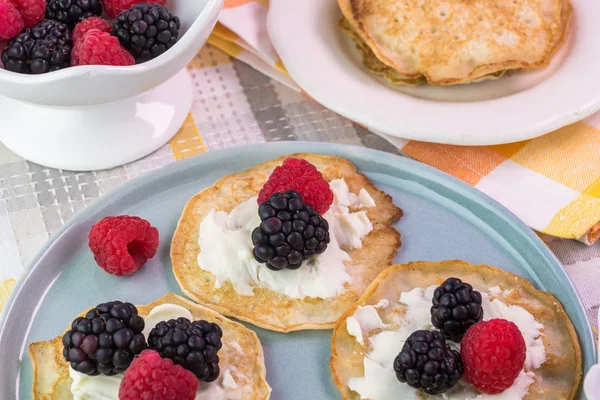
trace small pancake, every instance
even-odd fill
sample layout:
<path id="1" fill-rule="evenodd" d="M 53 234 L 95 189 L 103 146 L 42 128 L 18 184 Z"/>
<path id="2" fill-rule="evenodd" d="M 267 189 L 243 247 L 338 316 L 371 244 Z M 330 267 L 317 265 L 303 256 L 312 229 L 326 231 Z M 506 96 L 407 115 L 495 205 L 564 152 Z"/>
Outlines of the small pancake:
<path id="1" fill-rule="evenodd" d="M 172 241 L 171 254 L 174 274 L 184 293 L 194 300 L 222 313 L 270 330 L 285 332 L 306 329 L 331 329 L 340 315 L 358 299 L 360 295 L 376 276 L 389 265 L 401 244 L 400 234 L 389 226 L 401 217 L 402 211 L 393 204 L 391 197 L 376 188 L 367 177 L 357 172 L 355 166 L 343 158 L 310 154 L 296 154 L 269 161 L 247 170 L 223 178 L 214 185 L 195 195 L 185 207 Z M 365 210 L 374 229 L 362 239 L 362 247 L 348 252 L 352 260 L 346 263 L 346 271 L 352 278 L 341 295 L 325 299 L 315 298 L 291 298 L 286 295 L 266 288 L 255 287 L 252 297 L 237 293 L 230 281 L 226 281 L 220 288 L 215 288 L 215 276 L 210 272 L 201 269 L 198 264 L 198 255 L 201 250 L 198 243 L 200 223 L 212 209 L 229 212 L 238 205 L 252 197 L 256 196 L 272 172 L 287 157 L 302 158 L 315 165 L 327 181 L 344 178 L 351 193 L 358 194 L 363 187 L 372 197 L 377 206 Z"/>
<path id="2" fill-rule="evenodd" d="M 424 76 L 414 77 L 409 77 L 402 75 L 397 71 L 379 60 L 368 45 L 364 42 L 352 27 L 346 18 L 342 18 L 339 22 L 340 29 L 352 39 L 356 45 L 356 47 L 362 56 L 363 65 L 374 74 L 382 76 L 391 83 L 396 85 L 411 86 L 415 86 L 426 82 Z"/>
<path id="3" fill-rule="evenodd" d="M 535 382 L 531 384 L 526 400 L 542 399 L 573 399 L 576 395 L 582 375 L 582 360 L 580 347 L 574 327 L 559 301 L 549 293 L 536 289 L 529 281 L 511 273 L 487 265 L 473 265 L 463 261 L 454 260 L 433 263 L 427 262 L 416 262 L 405 265 L 393 265 L 379 275 L 360 298 L 356 305 L 347 310 L 337 323 L 331 340 L 332 352 L 330 366 L 334 381 L 342 394 L 343 399 L 355 400 L 360 398 L 359 394 L 350 390 L 347 384 L 350 378 L 364 376 L 363 360 L 367 351 L 370 337 L 381 330 L 374 330 L 365 335 L 365 345 L 361 345 L 347 330 L 346 319 L 354 313 L 358 306 L 373 305 L 386 298 L 391 305 L 377 311 L 384 323 L 398 326 L 406 309 L 398 301 L 402 293 L 419 287 L 424 288 L 433 285 L 439 285 L 448 277 L 456 277 L 471 284 L 475 289 L 490 288 L 496 286 L 510 293 L 494 296 L 506 304 L 520 306 L 533 315 L 536 321 L 544 325 L 542 338 L 546 352 L 546 361 L 535 371 Z M 430 396 L 426 398 L 442 398 Z"/>
<path id="4" fill-rule="evenodd" d="M 271 389 L 266 380 L 266 372 L 262 347 L 255 333 L 242 325 L 223 317 L 216 312 L 171 293 L 152 303 L 142 306 L 137 306 L 140 316 L 146 317 L 154 307 L 167 303 L 178 305 L 188 309 L 196 320 L 202 319 L 219 324 L 223 332 L 223 346 L 218 352 L 220 368 L 223 372 L 228 368 L 235 369 L 234 375 L 239 386 L 243 387 L 243 399 L 262 400 L 269 398 Z M 29 345 L 29 354 L 31 358 L 33 369 L 33 376 L 32 399 L 37 400 L 62 400 L 73 399 L 70 389 L 72 381 L 69 375 L 69 365 L 63 357 L 62 335 L 51 340 L 36 342 Z M 239 382 L 241 376 L 245 377 L 246 381 Z M 79 315 L 84 317 L 87 310 Z"/>
<path id="5" fill-rule="evenodd" d="M 415 78 L 423 76 L 430 85 L 450 85 L 475 81 L 482 77 L 513 69 L 545 67 L 565 39 L 571 16 L 571 6 L 569 0 L 516 0 L 508 2 L 493 2 L 489 0 L 454 0 L 449 2 L 441 0 L 406 0 L 401 2 L 394 0 L 338 0 L 341 11 L 352 27 L 382 63 L 397 71 L 402 77 Z"/>
<path id="6" fill-rule="evenodd" d="M 346 18 L 342 18 L 339 22 L 340 29 L 353 40 L 362 56 L 364 66 L 374 74 L 382 76 L 392 84 L 406 86 L 417 86 L 426 82 L 425 77 L 421 76 L 412 78 L 402 75 L 394 69 L 388 66 L 378 59 L 373 52 L 354 30 Z M 469 81 L 461 82 L 464 84 L 480 82 L 486 80 L 492 80 L 497 79 L 505 75 L 507 71 L 500 71 L 495 73 L 491 74 Z"/>

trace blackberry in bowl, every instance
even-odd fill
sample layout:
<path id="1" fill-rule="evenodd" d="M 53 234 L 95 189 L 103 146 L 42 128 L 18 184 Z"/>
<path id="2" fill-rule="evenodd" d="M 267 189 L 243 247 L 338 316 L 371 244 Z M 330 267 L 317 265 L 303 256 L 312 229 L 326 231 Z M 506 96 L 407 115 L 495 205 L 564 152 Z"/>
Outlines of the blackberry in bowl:
<path id="1" fill-rule="evenodd" d="M 163 54 L 144 63 L 127 66 L 88 65 L 49 71 L 42 74 L 26 74 L 0 68 L 0 142 L 25 159 L 47 167 L 76 171 L 84 171 L 108 169 L 136 160 L 159 149 L 177 133 L 187 118 L 192 105 L 194 87 L 186 67 L 202 47 L 216 23 L 224 0 L 169 0 L 168 5 L 169 12 L 181 18 L 178 41 Z M 174 112 L 158 113 L 150 105 L 159 105 Z M 29 72 L 26 64 L 22 72 Z M 22 54 L 14 54 L 16 60 Z M 27 112 L 22 112 L 25 105 Z"/>
<path id="2" fill-rule="evenodd" d="M 265 263 L 270 270 L 297 269 L 301 266 L 302 262 L 317 254 L 322 254 L 326 249 L 330 241 L 329 227 L 328 222 L 311 207 L 304 204 L 302 197 L 298 192 L 290 190 L 283 193 L 275 193 L 259 206 L 258 210 L 261 221 L 261 225 L 252 231 L 253 252 L 254 258 L 260 263 Z"/>
<path id="3" fill-rule="evenodd" d="M 46 18 L 62 22 L 72 27 L 79 22 L 87 18 L 94 16 L 99 16 L 102 14 L 103 8 L 100 0 L 48 0 L 46 10 Z"/>
<path id="4" fill-rule="evenodd" d="M 142 332 L 145 325 L 144 319 L 138 315 L 138 310 L 132 303 L 114 301 L 101 304 L 87 312 L 85 317 L 78 317 L 72 322 L 70 330 L 62 336 L 63 356 L 75 371 L 92 376 L 101 374 L 114 375 L 125 371 L 137 355 L 147 348 L 146 340 Z"/>
<path id="5" fill-rule="evenodd" d="M 426 393 L 434 395 L 443 393 L 456 385 L 463 373 L 464 367 L 459 353 L 448 345 L 442 334 L 438 331 L 419 330 L 412 333 L 407 339 L 402 349 L 394 361 L 393 368 L 399 381 L 405 383 L 414 388 L 421 389 Z"/>
<path id="6" fill-rule="evenodd" d="M 133 55 L 137 63 L 145 62 L 154 58 L 164 53 L 178 41 L 181 24 L 179 18 L 173 15 L 166 9 L 159 4 L 143 3 L 139 3 L 126 10 L 121 12 L 113 25 L 113 35 L 119 38 L 120 43 L 125 48 Z"/>
<path id="7" fill-rule="evenodd" d="M 46 19 L 31 28 L 26 29 L 10 41 L 2 52 L 0 58 L 6 70 L 23 74 L 41 74 L 59 70 L 70 66 L 71 56 L 73 46 L 70 28 L 62 22 Z"/>
<path id="8" fill-rule="evenodd" d="M 449 278 L 441 285 L 435 289 L 432 301 L 433 305 L 430 310 L 431 316 L 431 321 L 434 327 L 440 330 L 444 337 L 457 343 L 461 341 L 463 336 L 470 327 L 483 319 L 482 297 L 478 291 L 475 291 L 471 285 L 463 282 L 457 278 Z"/>
<path id="9" fill-rule="evenodd" d="M 161 357 L 171 359 L 175 363 L 193 372 L 200 381 L 211 382 L 217 379 L 220 373 L 218 352 L 222 346 L 221 338 L 223 334 L 219 325 L 202 320 L 190 322 L 187 318 L 182 317 L 160 322 L 150 332 L 148 340 L 149 348 L 157 351 Z"/>

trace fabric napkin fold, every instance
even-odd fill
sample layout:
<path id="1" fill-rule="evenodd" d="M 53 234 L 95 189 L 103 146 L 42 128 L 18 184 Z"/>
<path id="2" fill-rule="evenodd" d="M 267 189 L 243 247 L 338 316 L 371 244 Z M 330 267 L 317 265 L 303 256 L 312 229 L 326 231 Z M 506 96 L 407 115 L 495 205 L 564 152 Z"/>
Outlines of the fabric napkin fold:
<path id="1" fill-rule="evenodd" d="M 590 245 L 600 238 L 600 112 L 584 120 L 557 130 L 539 138 L 503 145 L 469 147 L 420 142 L 384 136 L 405 155 L 450 174 L 472 185 L 504 205 L 536 231 L 556 237 L 577 239 Z M 226 0 L 217 25 L 207 42 L 296 91 L 302 91 L 289 75 L 271 43 L 267 31 L 268 0 Z"/>

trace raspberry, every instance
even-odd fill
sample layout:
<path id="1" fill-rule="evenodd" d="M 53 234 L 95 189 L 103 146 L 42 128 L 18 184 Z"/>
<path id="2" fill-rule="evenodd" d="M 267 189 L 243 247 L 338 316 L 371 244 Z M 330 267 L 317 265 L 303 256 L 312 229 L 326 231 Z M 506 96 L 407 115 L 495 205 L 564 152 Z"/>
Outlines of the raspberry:
<path id="1" fill-rule="evenodd" d="M 479 322 L 468 329 L 461 342 L 461 356 L 464 366 L 464 377 L 475 387 L 483 393 L 492 394 L 500 393 L 511 386 L 523 368 L 526 355 L 526 346 L 519 328 L 512 322 L 502 319 L 490 319 L 492 320 Z"/>
<path id="2" fill-rule="evenodd" d="M 121 46 L 118 39 L 106 32 L 103 32 L 97 29 L 92 29 L 86 33 L 84 37 L 75 43 L 71 57 L 71 66 L 84 65 L 101 65 L 124 66 L 135 64 L 135 60 L 131 54 Z"/>
<path id="3" fill-rule="evenodd" d="M 24 28 L 24 22 L 20 13 L 13 3 L 7 0 L 0 0 L 0 39 L 8 40 L 18 35 Z"/>
<path id="4" fill-rule="evenodd" d="M 120 12 L 128 9 L 134 5 L 140 3 L 154 3 L 159 4 L 162 6 L 166 6 L 166 0 L 154 0 L 150 1 L 140 0 L 102 0 L 103 5 L 106 12 L 108 16 L 112 19 L 116 18 Z"/>
<path id="5" fill-rule="evenodd" d="M 159 354 L 153 350 L 145 350 L 135 359 L 131 365 L 126 371 L 120 385 L 119 392 L 119 400 L 140 400 L 144 399 L 167 400 L 173 399 L 180 400 L 195 400 L 199 382 L 193 373 L 185 369 L 179 365 L 174 365 L 172 360 L 165 358 L 161 358 Z"/>
<path id="6" fill-rule="evenodd" d="M 45 0 L 11 0 L 15 7 L 20 11 L 24 24 L 25 28 L 30 28 L 34 26 L 44 19 L 44 17 L 46 10 L 46 4 Z"/>
<path id="7" fill-rule="evenodd" d="M 110 33 L 112 29 L 110 22 L 99 17 L 92 17 L 85 19 L 76 25 L 72 33 L 72 38 L 74 43 L 76 43 L 86 35 L 90 30 L 95 29 L 99 30 L 103 32 Z"/>
<path id="8" fill-rule="evenodd" d="M 333 193 L 328 183 L 314 165 L 305 160 L 294 158 L 286 158 L 281 166 L 277 166 L 261 190 L 258 196 L 258 203 L 260 204 L 267 200 L 273 193 L 280 192 L 282 193 L 288 190 L 293 190 L 301 194 L 304 203 L 310 206 L 322 216 L 333 202 Z"/>
<path id="9" fill-rule="evenodd" d="M 138 270 L 147 260 L 155 255 L 159 242 L 159 233 L 157 229 L 151 226 L 149 222 L 138 217 L 124 215 L 126 216 L 107 217 L 96 223 L 90 231 L 88 236 L 90 248 L 98 265 L 110 274 L 119 276 L 131 274 Z"/>

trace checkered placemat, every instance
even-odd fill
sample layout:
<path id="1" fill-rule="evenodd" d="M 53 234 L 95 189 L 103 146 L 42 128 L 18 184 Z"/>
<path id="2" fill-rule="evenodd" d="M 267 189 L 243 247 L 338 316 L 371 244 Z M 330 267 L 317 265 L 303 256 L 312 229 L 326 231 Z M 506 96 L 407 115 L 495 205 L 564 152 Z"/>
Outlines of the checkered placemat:
<path id="1" fill-rule="evenodd" d="M 15 155 L 0 144 L 0 271 L 0 312 L 16 281 L 37 251 L 51 235 L 71 217 L 93 200 L 135 177 L 186 157 L 215 149 L 269 141 L 285 140 L 322 141 L 364 146 L 398 154 L 397 148 L 361 127 L 310 100 L 298 92 L 272 80 L 256 70 L 210 46 L 205 46 L 190 64 L 189 70 L 195 86 L 195 99 L 190 116 L 178 134 L 163 148 L 141 160 L 115 169 L 88 173 L 77 173 L 46 168 L 26 161 Z M 550 247 L 560 259 L 577 286 L 593 324 L 600 299 L 600 244 L 588 246 L 576 241 L 551 238 L 545 238 Z"/>

